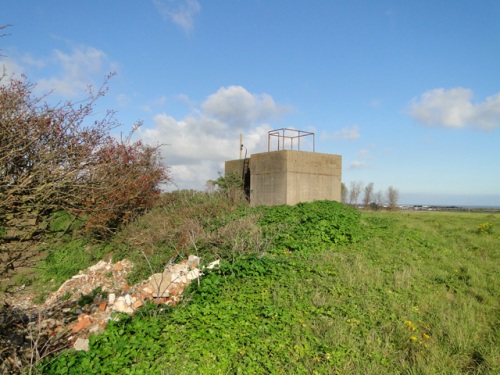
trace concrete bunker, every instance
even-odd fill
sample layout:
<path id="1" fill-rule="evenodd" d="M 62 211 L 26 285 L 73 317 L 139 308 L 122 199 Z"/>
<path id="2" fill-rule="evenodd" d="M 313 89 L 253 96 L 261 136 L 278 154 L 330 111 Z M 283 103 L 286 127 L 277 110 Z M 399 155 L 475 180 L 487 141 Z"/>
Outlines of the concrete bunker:
<path id="1" fill-rule="evenodd" d="M 268 131 L 268 152 L 254 154 L 249 157 L 240 155 L 240 160 L 225 161 L 225 175 L 234 172 L 241 174 L 245 190 L 251 206 L 266 205 L 293 205 L 300 202 L 309 202 L 317 200 L 341 200 L 341 183 L 342 159 L 341 155 L 328 154 L 315 152 L 315 137 L 314 133 L 291 129 L 284 128 Z M 301 151 L 302 147 L 310 147 L 313 151 Z M 240 140 L 240 151 L 244 148 Z"/>

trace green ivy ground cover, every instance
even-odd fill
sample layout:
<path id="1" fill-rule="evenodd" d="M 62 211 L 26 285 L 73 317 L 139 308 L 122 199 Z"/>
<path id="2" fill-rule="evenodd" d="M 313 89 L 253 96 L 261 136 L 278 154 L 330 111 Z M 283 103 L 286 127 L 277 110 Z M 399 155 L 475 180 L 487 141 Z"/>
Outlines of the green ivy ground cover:
<path id="1" fill-rule="evenodd" d="M 273 245 L 273 250 L 286 250 L 307 252 L 311 251 L 315 252 L 330 248 L 336 245 L 347 244 L 355 242 L 363 236 L 359 223 L 360 213 L 352 208 L 333 201 L 316 201 L 311 203 L 300 203 L 294 206 L 259 207 L 255 210 L 263 215 L 260 223 L 266 233 L 274 238 Z"/>
<path id="2" fill-rule="evenodd" d="M 288 208 L 263 209 L 262 225 L 273 236 L 274 246 L 265 256 L 247 256 L 223 262 L 221 269 L 209 273 L 187 291 L 185 301 L 181 306 L 161 310 L 150 305 L 140 313 L 109 324 L 105 332 L 91 339 L 89 352 L 67 352 L 44 364 L 40 371 L 49 374 L 330 374 L 404 373 L 413 374 L 460 373 L 500 373 L 500 278 L 499 215 L 432 213 L 360 213 L 334 203 L 319 202 Z"/>

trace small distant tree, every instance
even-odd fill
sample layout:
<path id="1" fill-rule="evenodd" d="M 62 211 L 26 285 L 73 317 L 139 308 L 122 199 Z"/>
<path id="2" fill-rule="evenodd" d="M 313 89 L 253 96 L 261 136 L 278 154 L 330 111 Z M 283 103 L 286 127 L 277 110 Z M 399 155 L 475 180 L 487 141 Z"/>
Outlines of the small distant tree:
<path id="1" fill-rule="evenodd" d="M 234 171 L 224 175 L 219 173 L 219 177 L 213 183 L 218 187 L 218 191 L 220 192 L 234 203 L 242 203 L 247 201 L 245 195 L 244 187 L 244 183 L 240 173 Z"/>
<path id="2" fill-rule="evenodd" d="M 371 205 L 371 207 L 373 210 L 377 210 L 384 206 L 384 196 L 382 191 L 380 190 L 378 190 L 374 195 L 373 201 Z"/>
<path id="3" fill-rule="evenodd" d="M 387 190 L 386 195 L 387 202 L 389 209 L 394 210 L 398 207 L 397 206 L 399 198 L 399 191 L 391 186 L 389 186 Z"/>
<path id="4" fill-rule="evenodd" d="M 373 197 L 374 183 L 370 183 L 365 186 L 364 191 L 363 201 L 363 205 L 365 208 L 369 208 L 371 202 L 372 203 L 373 201 Z"/>
<path id="5" fill-rule="evenodd" d="M 347 186 L 343 183 L 341 183 L 341 202 L 345 204 L 349 203 L 348 202 L 347 200 L 348 194 L 348 190 Z"/>
<path id="6" fill-rule="evenodd" d="M 354 181 L 350 183 L 349 196 L 349 204 L 352 205 L 357 205 L 360 193 L 361 193 L 362 187 L 362 183 L 358 181 L 359 182 Z"/>
<path id="7" fill-rule="evenodd" d="M 212 193 L 216 191 L 216 185 L 215 181 L 210 179 L 206 182 L 205 187 L 207 193 Z"/>

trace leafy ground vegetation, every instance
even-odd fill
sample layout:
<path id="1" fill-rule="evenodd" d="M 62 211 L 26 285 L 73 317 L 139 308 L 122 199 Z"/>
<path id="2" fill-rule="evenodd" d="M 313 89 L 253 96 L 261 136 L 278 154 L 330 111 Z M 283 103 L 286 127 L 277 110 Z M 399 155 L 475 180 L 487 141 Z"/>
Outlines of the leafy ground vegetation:
<path id="1" fill-rule="evenodd" d="M 221 268 L 210 271 L 186 291 L 183 303 L 174 308 L 148 305 L 133 317 L 125 316 L 109 325 L 104 333 L 91 337 L 89 352 L 68 351 L 41 363 L 38 371 L 49 374 L 113 373 L 148 374 L 357 374 L 365 373 L 451 374 L 456 373 L 495 374 L 500 372 L 500 281 L 499 216 L 490 214 L 445 213 L 361 212 L 338 203 L 323 201 L 294 206 L 251 209 L 217 193 L 176 192 L 163 195 L 161 204 L 123 229 L 109 246 L 112 256 L 132 258 L 137 266 L 132 282 L 164 266 L 165 262 L 179 260 L 191 253 L 200 255 L 205 262 L 222 258 Z M 67 252 L 60 264 L 71 263 L 72 252 Z"/>

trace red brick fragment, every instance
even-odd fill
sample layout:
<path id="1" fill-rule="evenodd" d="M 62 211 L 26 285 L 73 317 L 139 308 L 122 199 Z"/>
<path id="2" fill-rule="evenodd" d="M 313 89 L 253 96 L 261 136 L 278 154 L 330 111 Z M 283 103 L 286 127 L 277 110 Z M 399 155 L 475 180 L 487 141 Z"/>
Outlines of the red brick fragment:
<path id="1" fill-rule="evenodd" d="M 90 317 L 89 316 L 85 316 L 85 317 L 81 319 L 79 317 L 79 320 L 72 330 L 74 334 L 81 331 L 87 328 L 91 325 L 92 321 Z"/>

